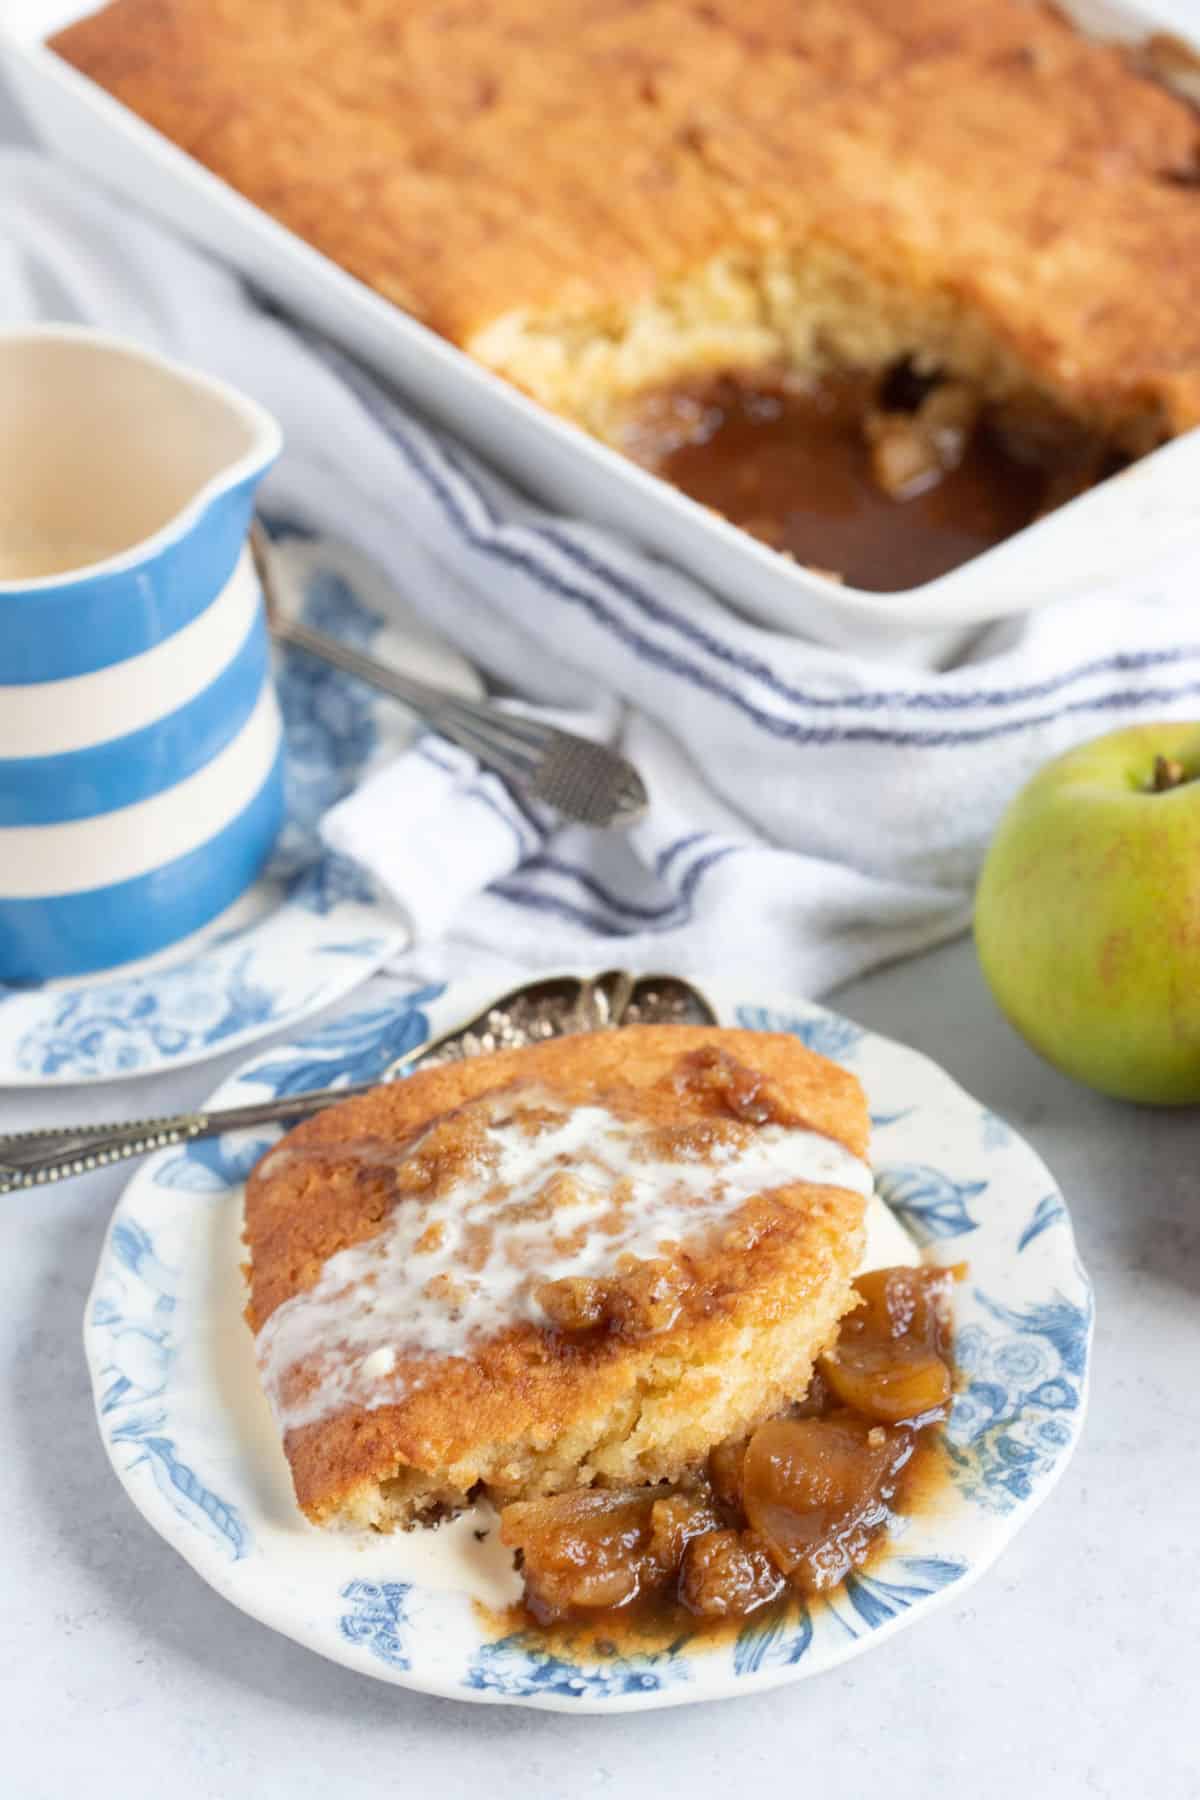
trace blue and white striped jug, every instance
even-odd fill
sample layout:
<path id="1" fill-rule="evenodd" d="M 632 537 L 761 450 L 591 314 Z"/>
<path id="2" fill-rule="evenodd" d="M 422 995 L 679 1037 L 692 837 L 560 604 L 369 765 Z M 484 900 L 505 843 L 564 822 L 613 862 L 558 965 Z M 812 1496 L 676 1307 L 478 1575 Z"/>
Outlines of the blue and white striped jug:
<path id="1" fill-rule="evenodd" d="M 214 920 L 254 880 L 276 837 L 282 814 L 281 726 L 272 684 L 262 596 L 246 544 L 257 485 L 281 449 L 279 428 L 261 408 L 228 387 L 84 327 L 50 327 L 0 332 L 0 982 L 31 982 L 105 968 L 156 952 Z"/>

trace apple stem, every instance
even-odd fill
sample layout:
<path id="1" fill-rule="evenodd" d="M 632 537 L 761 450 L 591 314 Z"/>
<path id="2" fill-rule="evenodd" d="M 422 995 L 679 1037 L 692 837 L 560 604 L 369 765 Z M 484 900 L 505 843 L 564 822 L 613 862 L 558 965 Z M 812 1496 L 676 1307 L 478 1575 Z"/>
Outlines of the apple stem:
<path id="1" fill-rule="evenodd" d="M 1176 759 L 1160 755 L 1155 756 L 1153 771 L 1152 788 L 1155 793 L 1169 791 L 1187 782 L 1188 776 L 1184 765 Z"/>

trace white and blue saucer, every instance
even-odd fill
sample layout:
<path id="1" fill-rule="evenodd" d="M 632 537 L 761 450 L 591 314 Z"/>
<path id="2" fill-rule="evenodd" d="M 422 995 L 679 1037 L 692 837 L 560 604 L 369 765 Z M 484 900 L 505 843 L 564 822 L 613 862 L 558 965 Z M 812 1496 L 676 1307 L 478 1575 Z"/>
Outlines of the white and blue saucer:
<path id="1" fill-rule="evenodd" d="M 274 855 L 261 878 L 210 927 L 147 962 L 36 986 L 0 986 L 0 1088 L 100 1082 L 158 1073 L 204 1060 L 293 1025 L 339 999 L 407 946 L 410 930 L 400 911 L 355 865 L 323 848 L 318 820 L 370 770 L 397 755 L 413 738 L 411 717 L 394 702 L 295 650 L 277 656 L 276 687 L 283 721 L 285 821 Z M 466 693 L 478 692 L 478 682 L 465 661 L 407 621 L 402 638 L 364 603 L 378 578 L 353 554 L 293 536 L 276 542 L 285 580 L 307 622 L 385 658 L 399 655 L 424 678 Z"/>
<path id="2" fill-rule="evenodd" d="M 476 1602 L 496 1608 L 512 1596 L 515 1578 L 493 1530 L 480 1543 L 473 1514 L 436 1530 L 387 1536 L 322 1532 L 299 1514 L 277 1434 L 260 1389 L 242 1309 L 241 1184 L 279 1130 L 260 1129 L 157 1153 L 134 1175 L 115 1212 L 87 1308 L 84 1335 L 100 1432 L 117 1476 L 148 1523 L 235 1607 L 309 1648 L 366 1676 L 446 1697 L 581 1712 L 617 1712 L 732 1697 L 804 1679 L 860 1654 L 940 1606 L 957 1604 L 1057 1484 L 1079 1439 L 1084 1419 L 1092 1335 L 1092 1299 L 1061 1193 L 1034 1151 L 927 1058 L 810 1004 L 761 999 L 700 976 L 723 1024 L 794 1032 L 813 1048 L 844 1063 L 862 1080 L 872 1104 L 876 1191 L 924 1255 L 969 1269 L 956 1291 L 956 1356 L 963 1378 L 945 1431 L 950 1475 L 939 1503 L 899 1522 L 884 1559 L 851 1577 L 827 1603 L 764 1622 L 748 1619 L 734 1639 L 709 1645 L 684 1641 L 646 1653 L 550 1651 L 534 1631 L 490 1629 Z M 301 1088 L 376 1079 L 396 1056 L 476 1011 L 492 993 L 428 988 L 340 1019 L 305 1042 L 265 1051 L 213 1095 L 212 1105 L 234 1105 Z"/>

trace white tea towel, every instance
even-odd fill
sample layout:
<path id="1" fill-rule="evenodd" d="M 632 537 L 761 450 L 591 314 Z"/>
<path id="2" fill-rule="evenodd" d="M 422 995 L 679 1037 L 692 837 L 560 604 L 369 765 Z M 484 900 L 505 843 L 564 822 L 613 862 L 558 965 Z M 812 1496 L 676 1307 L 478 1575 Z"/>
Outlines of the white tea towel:
<path id="1" fill-rule="evenodd" d="M 236 277 L 68 170 L 29 152 L 0 155 L 0 319 L 77 318 L 126 333 L 238 383 L 280 417 L 288 446 L 264 496 L 275 518 L 354 546 L 378 565 L 404 608 L 463 651 L 498 689 L 618 744 L 640 767 L 653 799 L 649 817 L 627 836 L 556 829 L 440 740 L 427 738 L 328 816 L 328 839 L 360 859 L 399 897 L 426 946 L 439 942 L 452 966 L 492 953 L 535 967 L 569 963 L 741 968 L 794 991 L 819 992 L 877 962 L 937 941 L 965 926 L 978 861 L 1002 806 L 1033 768 L 1074 741 L 1136 719 L 1188 716 L 1200 710 L 1200 626 L 1194 612 L 1200 553 L 1169 569 L 1149 565 L 1123 595 L 1059 604 L 982 635 L 964 666 L 920 674 L 751 625 L 700 585 L 607 532 L 541 511 L 445 436 L 425 426 L 370 373 L 257 302 Z"/>

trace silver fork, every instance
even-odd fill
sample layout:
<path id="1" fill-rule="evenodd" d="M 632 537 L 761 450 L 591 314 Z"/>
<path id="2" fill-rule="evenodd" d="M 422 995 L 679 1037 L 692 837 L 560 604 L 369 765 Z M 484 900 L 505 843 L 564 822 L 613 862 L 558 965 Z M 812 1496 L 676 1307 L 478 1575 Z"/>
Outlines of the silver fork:
<path id="1" fill-rule="evenodd" d="M 46 1129 L 0 1136 L 0 1194 L 45 1185 L 162 1148 L 253 1126 L 292 1122 L 375 1088 L 419 1066 L 471 1057 L 571 1033 L 645 1022 L 717 1023 L 716 1011 L 700 991 L 680 977 L 661 975 L 634 976 L 623 970 L 609 970 L 595 977 L 555 976 L 528 982 L 504 994 L 464 1022 L 394 1059 L 375 1080 L 251 1103 L 238 1107 L 106 1124 Z"/>
<path id="2" fill-rule="evenodd" d="M 270 539 L 257 521 L 250 532 L 252 549 L 267 603 L 271 632 L 276 641 L 293 646 L 391 695 L 504 779 L 569 820 L 600 828 L 627 826 L 643 815 L 648 805 L 647 791 L 634 765 L 607 747 L 541 722 L 509 713 L 492 703 L 459 697 L 414 679 L 327 634 L 284 615 L 274 575 Z"/>

